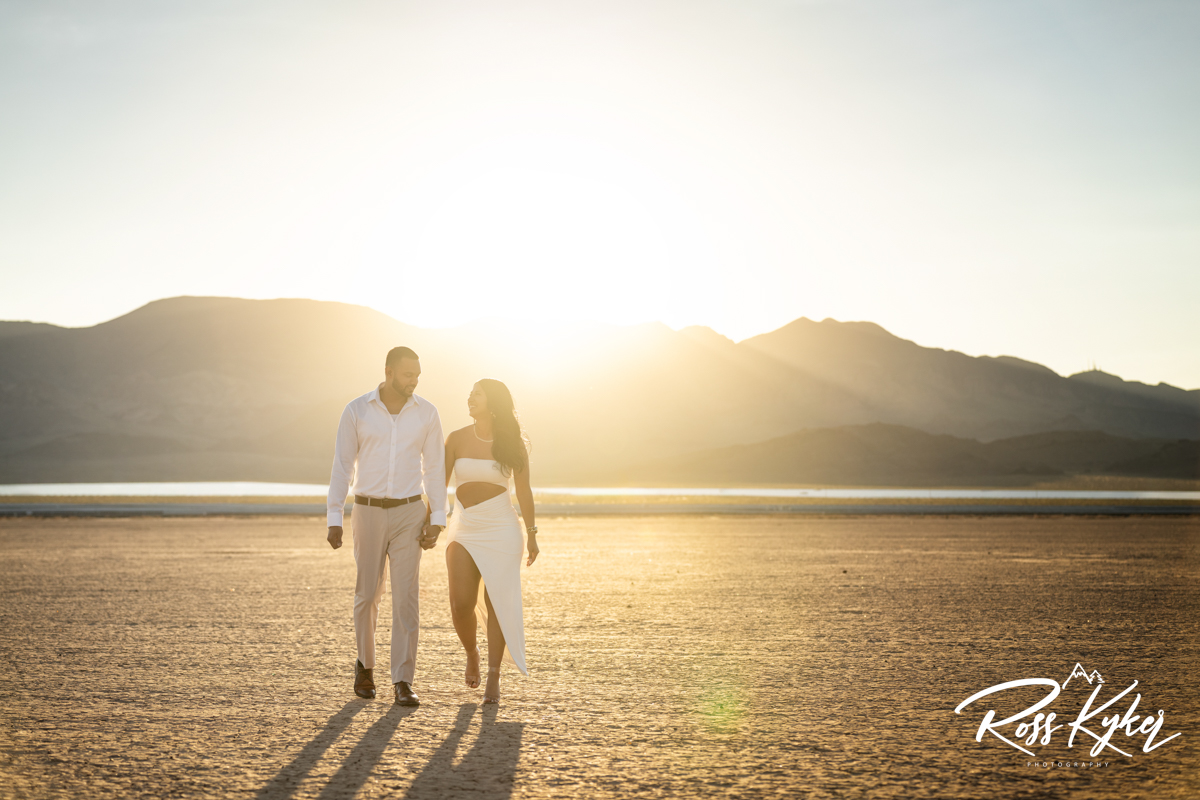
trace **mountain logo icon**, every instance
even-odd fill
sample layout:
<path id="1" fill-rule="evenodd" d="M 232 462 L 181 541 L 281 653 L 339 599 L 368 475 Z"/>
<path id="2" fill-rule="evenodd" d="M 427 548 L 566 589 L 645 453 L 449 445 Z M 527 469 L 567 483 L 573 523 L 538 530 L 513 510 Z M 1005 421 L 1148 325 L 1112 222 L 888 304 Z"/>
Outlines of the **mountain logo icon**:
<path id="1" fill-rule="evenodd" d="M 1083 678 L 1090 684 L 1094 683 L 1103 684 L 1104 682 L 1102 677 L 1098 670 L 1095 670 L 1089 675 L 1081 663 L 1077 662 L 1068 678 L 1062 683 L 1062 688 L 1065 688 L 1072 678 Z"/>

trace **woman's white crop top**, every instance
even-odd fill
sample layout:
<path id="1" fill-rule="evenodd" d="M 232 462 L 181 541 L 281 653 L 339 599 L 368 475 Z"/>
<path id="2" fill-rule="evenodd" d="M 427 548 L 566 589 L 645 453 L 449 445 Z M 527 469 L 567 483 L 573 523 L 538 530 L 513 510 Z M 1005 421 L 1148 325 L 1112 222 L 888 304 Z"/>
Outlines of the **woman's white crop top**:
<path id="1" fill-rule="evenodd" d="M 455 460 L 454 473 L 456 480 L 456 486 L 471 482 L 480 482 L 493 484 L 508 488 L 509 480 L 504 475 L 498 462 L 494 460 L 459 457 Z"/>

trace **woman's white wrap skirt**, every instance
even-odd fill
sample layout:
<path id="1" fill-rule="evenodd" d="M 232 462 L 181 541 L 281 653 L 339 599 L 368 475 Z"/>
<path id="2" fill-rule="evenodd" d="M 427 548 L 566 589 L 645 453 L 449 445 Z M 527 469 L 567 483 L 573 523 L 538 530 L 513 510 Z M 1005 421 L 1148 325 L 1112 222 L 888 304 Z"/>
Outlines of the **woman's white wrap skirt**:
<path id="1" fill-rule="evenodd" d="M 485 591 L 495 612 L 506 642 L 505 660 L 515 665 L 523 674 L 527 675 L 521 587 L 521 561 L 525 550 L 520 521 L 509 494 L 505 493 L 465 509 L 456 497 L 453 513 L 447 526 L 447 544 L 457 542 L 469 552 L 482 577 L 476 607 L 477 618 L 486 632 L 488 616 Z"/>

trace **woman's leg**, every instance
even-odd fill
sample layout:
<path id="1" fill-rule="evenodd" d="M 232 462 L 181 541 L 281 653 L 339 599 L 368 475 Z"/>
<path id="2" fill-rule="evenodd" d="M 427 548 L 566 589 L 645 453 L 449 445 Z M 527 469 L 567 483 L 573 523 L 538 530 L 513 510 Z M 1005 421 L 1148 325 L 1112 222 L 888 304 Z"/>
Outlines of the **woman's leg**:
<path id="1" fill-rule="evenodd" d="M 499 699 L 500 668 L 505 650 L 506 642 L 500 623 L 485 588 L 485 601 L 488 614 L 487 637 L 489 653 L 489 666 L 486 686 L 484 695 L 485 701 L 489 698 L 495 700 Z"/>
<path id="2" fill-rule="evenodd" d="M 453 624 L 467 655 L 467 665 L 464 676 L 466 685 L 471 689 L 479 686 L 479 653 L 477 643 L 477 621 L 475 611 L 481 576 L 469 552 L 459 542 L 450 542 L 446 551 L 448 573 L 449 595 Z"/>

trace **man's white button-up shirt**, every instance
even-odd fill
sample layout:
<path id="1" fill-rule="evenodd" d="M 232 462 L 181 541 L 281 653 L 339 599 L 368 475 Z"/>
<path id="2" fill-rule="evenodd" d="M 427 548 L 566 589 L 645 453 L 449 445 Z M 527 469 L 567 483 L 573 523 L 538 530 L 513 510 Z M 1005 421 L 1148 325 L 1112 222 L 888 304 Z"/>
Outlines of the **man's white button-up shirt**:
<path id="1" fill-rule="evenodd" d="M 343 508 L 353 479 L 354 494 L 378 498 L 405 498 L 422 494 L 422 483 L 431 508 L 430 523 L 445 526 L 446 522 L 446 488 L 444 445 L 439 414 L 430 402 L 413 394 L 395 418 L 390 414 L 377 389 L 354 400 L 344 408 L 338 428 L 327 506 L 328 526 L 342 526 Z"/>

